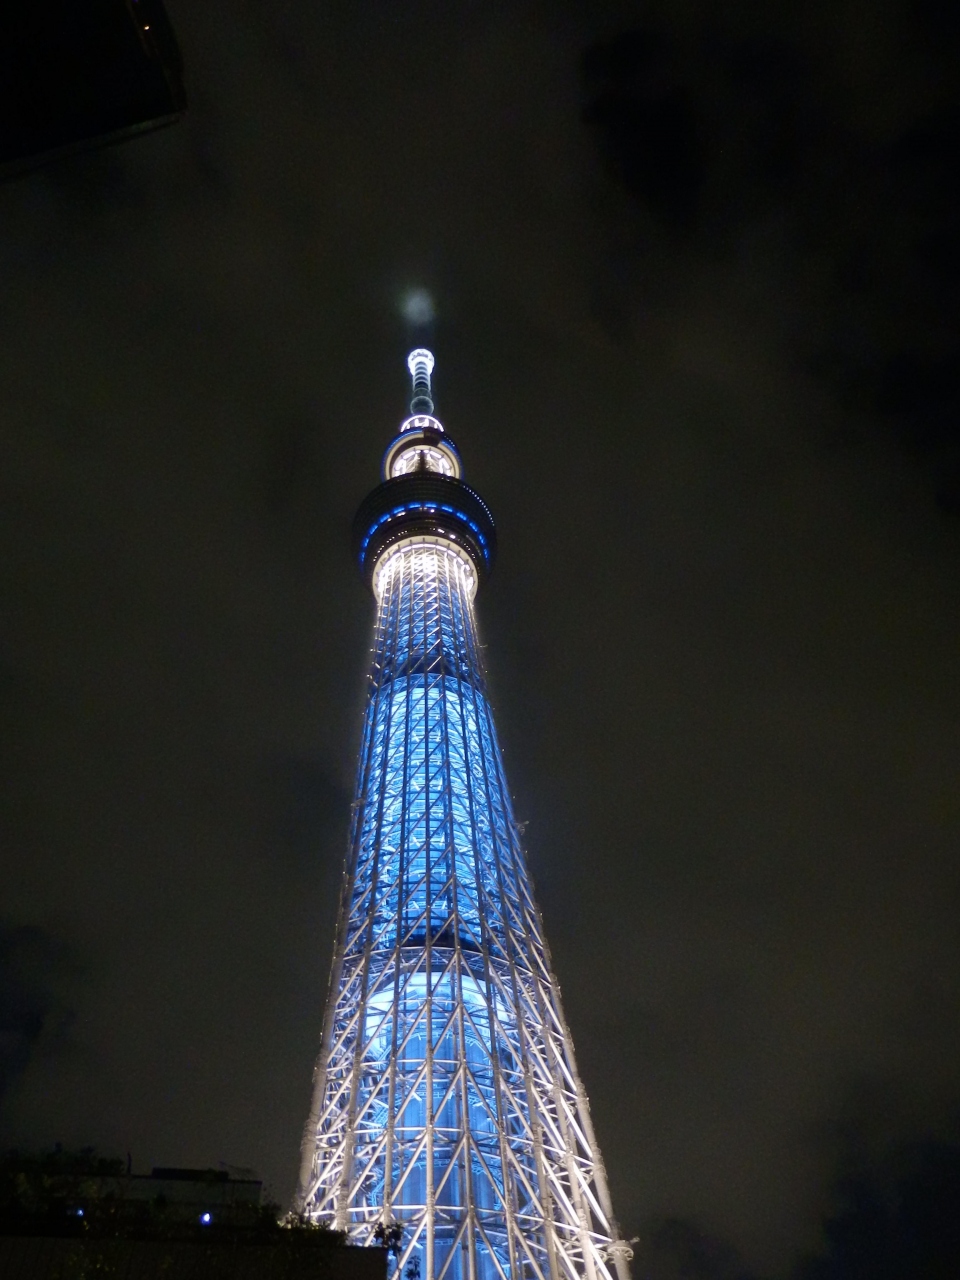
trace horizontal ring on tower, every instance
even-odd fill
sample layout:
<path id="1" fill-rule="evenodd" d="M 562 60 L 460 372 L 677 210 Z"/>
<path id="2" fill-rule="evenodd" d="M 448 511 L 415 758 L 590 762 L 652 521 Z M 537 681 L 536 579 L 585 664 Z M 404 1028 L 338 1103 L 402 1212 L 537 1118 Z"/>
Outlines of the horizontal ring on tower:
<path id="1" fill-rule="evenodd" d="M 386 449 L 382 464 L 382 478 L 388 479 L 417 470 L 424 469 L 457 479 L 461 478 L 461 465 L 457 448 L 437 420 L 431 417 L 422 416 L 407 420 L 402 426 L 399 434 Z"/>
<path id="2" fill-rule="evenodd" d="M 353 532 L 354 549 L 367 581 L 371 582 L 376 564 L 383 552 L 399 541 L 418 536 L 444 539 L 469 555 L 477 570 L 480 581 L 492 570 L 496 549 L 496 535 L 492 517 L 482 498 L 460 480 L 421 470 L 387 480 L 371 492 L 361 504 L 354 521 Z"/>

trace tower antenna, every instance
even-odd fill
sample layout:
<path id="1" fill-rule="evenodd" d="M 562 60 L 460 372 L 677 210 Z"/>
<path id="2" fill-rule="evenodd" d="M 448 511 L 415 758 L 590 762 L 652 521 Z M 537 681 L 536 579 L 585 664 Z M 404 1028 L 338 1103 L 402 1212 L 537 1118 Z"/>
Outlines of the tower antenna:
<path id="1" fill-rule="evenodd" d="M 432 415 L 434 411 L 434 401 L 432 395 L 431 376 L 436 363 L 432 352 L 422 347 L 410 352 L 407 358 L 407 364 L 412 380 L 412 396 L 410 404 L 410 412 L 415 415 Z"/>

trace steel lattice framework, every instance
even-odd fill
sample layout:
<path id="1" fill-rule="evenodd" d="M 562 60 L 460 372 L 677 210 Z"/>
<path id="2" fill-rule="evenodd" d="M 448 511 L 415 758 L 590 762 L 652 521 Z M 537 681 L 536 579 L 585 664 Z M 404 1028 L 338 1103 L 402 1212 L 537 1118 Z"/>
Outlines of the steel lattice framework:
<path id="1" fill-rule="evenodd" d="M 630 1248 L 618 1238 L 605 1178 L 511 804 L 484 679 L 473 605 L 476 587 L 492 556 L 493 526 L 480 499 L 459 482 L 459 456 L 435 417 L 409 418 L 386 456 L 394 468 L 360 511 L 356 537 L 379 603 L 351 838 L 323 1038 L 303 1145 L 299 1205 L 308 1216 L 347 1231 L 352 1243 L 369 1244 L 391 1224 L 399 1224 L 398 1272 L 431 1280 L 627 1280 Z M 423 379 L 424 351 L 411 355 L 416 410 L 427 407 L 432 356 Z M 410 449 L 420 447 L 419 464 L 410 464 Z"/>

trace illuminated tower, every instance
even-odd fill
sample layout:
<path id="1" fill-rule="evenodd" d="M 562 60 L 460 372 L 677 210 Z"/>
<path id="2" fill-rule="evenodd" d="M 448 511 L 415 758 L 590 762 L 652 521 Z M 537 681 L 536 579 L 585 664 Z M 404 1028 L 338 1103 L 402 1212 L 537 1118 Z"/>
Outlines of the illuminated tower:
<path id="1" fill-rule="evenodd" d="M 485 682 L 472 601 L 496 554 L 494 524 L 484 501 L 462 482 L 459 452 L 433 413 L 431 352 L 416 349 L 407 359 L 413 382 L 411 412 L 383 457 L 383 481 L 361 504 L 354 527 L 356 553 L 378 608 L 353 820 L 322 1044 L 302 1150 L 299 1206 L 309 1217 L 346 1231 L 353 1243 L 368 1244 L 393 1229 L 399 1275 L 410 1280 L 629 1280 L 630 1247 L 618 1237 L 605 1176 L 511 806 Z"/>

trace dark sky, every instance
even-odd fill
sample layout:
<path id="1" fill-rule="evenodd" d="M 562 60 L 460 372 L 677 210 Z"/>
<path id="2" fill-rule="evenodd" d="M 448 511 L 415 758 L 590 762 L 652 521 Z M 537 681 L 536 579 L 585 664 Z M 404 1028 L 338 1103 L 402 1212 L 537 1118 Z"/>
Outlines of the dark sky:
<path id="1" fill-rule="evenodd" d="M 437 407 L 499 523 L 501 563 L 479 602 L 495 705 L 555 960 L 624 1231 L 649 1238 L 664 1218 L 717 1238 L 755 1273 L 782 1275 L 817 1242 L 839 1176 L 903 1142 L 960 1140 L 959 788 L 960 346 L 960 21 L 948 0 L 807 0 L 802 4 L 429 3 L 177 0 L 168 6 L 185 58 L 191 113 L 179 126 L 0 187 L 0 651 L 3 892 L 0 902 L 0 1142 L 89 1144 L 151 1163 L 255 1166 L 281 1199 L 291 1194 L 318 1041 L 373 607 L 349 559 L 349 520 L 405 407 L 403 291 L 424 286 L 436 298 Z"/>

